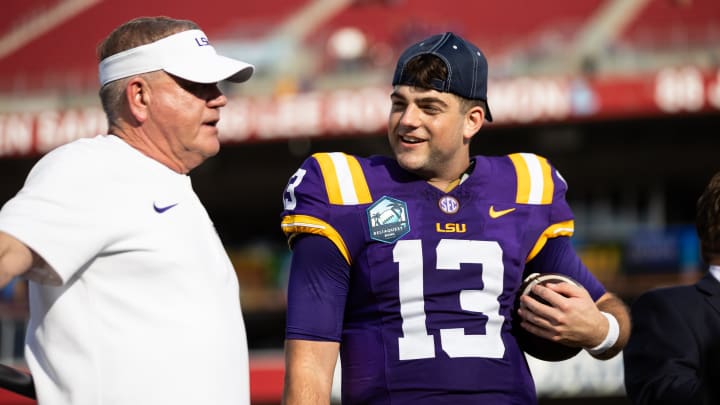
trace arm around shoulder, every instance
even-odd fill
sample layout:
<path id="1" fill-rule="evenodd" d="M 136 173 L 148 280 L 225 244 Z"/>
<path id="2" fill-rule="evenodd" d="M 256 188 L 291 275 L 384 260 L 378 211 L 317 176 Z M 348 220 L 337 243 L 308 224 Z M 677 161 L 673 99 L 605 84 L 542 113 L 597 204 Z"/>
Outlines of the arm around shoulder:
<path id="1" fill-rule="evenodd" d="M 286 369 L 282 405 L 329 405 L 334 373 L 339 351 L 339 343 L 330 341 L 316 341 L 293 339 L 287 339 L 285 345 L 285 363 Z"/>

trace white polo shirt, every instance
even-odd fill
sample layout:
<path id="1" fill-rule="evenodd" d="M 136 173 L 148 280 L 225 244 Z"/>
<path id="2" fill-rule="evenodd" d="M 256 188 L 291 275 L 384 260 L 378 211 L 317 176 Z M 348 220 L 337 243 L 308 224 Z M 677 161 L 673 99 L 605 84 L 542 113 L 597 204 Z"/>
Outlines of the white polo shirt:
<path id="1" fill-rule="evenodd" d="M 173 171 L 111 135 L 101 135 L 94 138 L 78 140 L 50 152 L 35 165 L 21 191 L 0 210 L 0 229 L 22 241 L 46 260 L 63 282 L 59 287 L 30 283 L 30 319 L 26 341 L 26 358 L 36 384 L 39 403 L 57 405 L 180 404 L 249 405 L 248 353 L 236 275 L 208 214 L 194 192 L 189 177 Z"/>

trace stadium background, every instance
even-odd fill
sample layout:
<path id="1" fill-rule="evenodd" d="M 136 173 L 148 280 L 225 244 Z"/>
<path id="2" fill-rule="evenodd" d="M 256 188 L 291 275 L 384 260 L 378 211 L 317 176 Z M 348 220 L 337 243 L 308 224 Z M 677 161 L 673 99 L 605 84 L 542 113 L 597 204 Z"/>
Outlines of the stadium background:
<path id="1" fill-rule="evenodd" d="M 281 356 L 285 310 L 284 289 L 288 251 L 278 225 L 282 192 L 291 173 L 312 152 L 338 150 L 365 155 L 388 153 L 384 132 L 393 63 L 399 51 L 410 42 L 439 31 L 452 30 L 478 44 L 488 56 L 490 68 L 489 99 L 496 122 L 484 128 L 473 142 L 473 153 L 496 154 L 523 151 L 539 153 L 549 158 L 570 184 L 568 197 L 576 215 L 576 246 L 593 273 L 630 304 L 639 293 L 657 286 L 695 282 L 702 270 L 693 225 L 694 203 L 711 175 L 718 169 L 720 112 L 720 3 L 716 0 L 504 0 L 500 1 L 420 0 L 281 0 L 249 1 L 209 0 L 196 2 L 120 0 L 4 0 L 0 6 L 0 205 L 16 193 L 30 168 L 48 150 L 73 139 L 105 132 L 105 120 L 98 103 L 95 46 L 111 29 L 128 19 L 142 15 L 165 15 L 197 21 L 221 51 L 256 64 L 258 73 L 248 84 L 224 88 L 231 101 L 221 114 L 222 151 L 192 173 L 194 187 L 209 211 L 235 265 L 240 280 L 251 354 L 253 404 L 278 404 L 283 372 Z M 605 363 L 580 356 L 557 365 L 531 360 L 542 404 L 625 404 L 621 356 Z M 21 348 L 27 311 L 24 284 L 20 280 L 2 291 L 0 306 L 0 361 L 24 368 Z M 0 404 L 32 403 L 0 392 Z"/>

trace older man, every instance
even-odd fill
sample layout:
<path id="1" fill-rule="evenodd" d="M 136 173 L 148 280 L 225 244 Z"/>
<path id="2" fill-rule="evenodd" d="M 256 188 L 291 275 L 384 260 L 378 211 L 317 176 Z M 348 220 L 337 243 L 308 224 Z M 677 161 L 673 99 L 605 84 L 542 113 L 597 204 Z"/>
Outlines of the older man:
<path id="1" fill-rule="evenodd" d="M 31 171 L 22 190 L 0 210 L 0 285 L 19 275 L 30 279 L 30 318 L 26 341 L 26 358 L 35 381 L 39 403 L 56 405 L 139 404 L 249 404 L 247 345 L 236 275 L 205 209 L 194 192 L 188 173 L 219 150 L 218 129 L 220 110 L 228 101 L 216 84 L 222 80 L 245 82 L 253 74 L 253 65 L 218 55 L 204 33 L 191 21 L 160 17 L 145 17 L 129 21 L 115 29 L 98 47 L 100 96 L 109 124 L 109 133 L 69 143 L 45 155 Z"/>

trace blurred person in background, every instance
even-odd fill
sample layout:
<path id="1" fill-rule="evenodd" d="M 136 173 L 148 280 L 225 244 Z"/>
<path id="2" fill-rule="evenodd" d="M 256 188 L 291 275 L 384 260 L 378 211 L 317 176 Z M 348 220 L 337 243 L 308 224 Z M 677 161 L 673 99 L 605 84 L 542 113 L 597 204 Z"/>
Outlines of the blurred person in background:
<path id="1" fill-rule="evenodd" d="M 487 62 L 479 48 L 450 32 L 433 36 L 409 47 L 399 58 L 392 83 L 388 138 L 395 157 L 356 157 L 341 153 L 318 153 L 307 159 L 289 180 L 284 196 L 282 226 L 293 252 L 289 281 L 285 355 L 286 365 L 284 404 L 328 404 L 338 352 L 341 360 L 343 404 L 415 403 L 420 404 L 537 404 L 535 387 L 524 354 L 511 330 L 514 304 L 525 272 L 558 272 L 571 276 L 584 287 L 563 283 L 547 287 L 536 286 L 534 292 L 552 305 L 524 296 L 519 313 L 528 332 L 568 345 L 585 348 L 596 358 L 608 359 L 621 351 L 630 329 L 627 307 L 600 284 L 581 262 L 570 244 L 574 218 L 564 196 L 568 185 L 546 159 L 533 154 L 516 154 L 502 157 L 470 156 L 469 144 L 486 120 L 493 120 L 487 102 Z"/>
<path id="2" fill-rule="evenodd" d="M 100 98 L 109 123 L 108 134 L 71 142 L 48 153 L 33 167 L 21 191 L 0 210 L 0 286 L 17 276 L 29 278 L 30 318 L 27 331 L 25 354 L 40 404 L 64 405 L 133 404 L 249 404 L 248 353 L 236 274 L 206 211 L 193 190 L 188 173 L 219 151 L 218 122 L 227 99 L 216 84 L 220 81 L 244 82 L 252 76 L 254 66 L 217 54 L 200 28 L 192 21 L 160 17 L 140 17 L 119 26 L 98 46 Z"/>
<path id="3" fill-rule="evenodd" d="M 720 172 L 714 175 L 697 201 L 696 214 L 696 229 L 700 242 L 702 259 L 709 265 L 709 271 L 695 285 L 666 287 L 651 290 L 638 297 L 632 305 L 633 327 L 629 341 L 623 353 L 626 392 L 634 404 L 662 404 L 703 405 L 720 404 Z"/>

